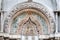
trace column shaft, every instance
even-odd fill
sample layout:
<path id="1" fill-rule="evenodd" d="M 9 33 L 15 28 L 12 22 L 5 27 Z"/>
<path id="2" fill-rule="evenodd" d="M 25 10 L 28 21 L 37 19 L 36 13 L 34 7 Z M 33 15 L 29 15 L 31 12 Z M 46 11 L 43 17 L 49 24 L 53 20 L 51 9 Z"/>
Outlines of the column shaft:
<path id="1" fill-rule="evenodd" d="M 3 18 L 4 15 L 1 11 L 1 32 L 3 32 L 3 28 L 4 22 L 4 16 Z"/>
<path id="2" fill-rule="evenodd" d="M 56 13 L 56 33 L 58 33 L 58 13 Z"/>

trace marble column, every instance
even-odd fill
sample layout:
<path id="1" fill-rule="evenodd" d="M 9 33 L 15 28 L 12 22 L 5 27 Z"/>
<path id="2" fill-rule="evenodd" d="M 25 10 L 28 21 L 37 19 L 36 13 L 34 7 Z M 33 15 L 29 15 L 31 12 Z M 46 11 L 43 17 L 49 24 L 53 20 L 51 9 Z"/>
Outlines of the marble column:
<path id="1" fill-rule="evenodd" d="M 1 14 L 1 32 L 3 32 L 3 28 L 4 22 L 4 16 L 3 18 L 4 15 L 2 11 Z"/>
<path id="2" fill-rule="evenodd" d="M 58 13 L 56 13 L 56 33 L 58 33 Z"/>

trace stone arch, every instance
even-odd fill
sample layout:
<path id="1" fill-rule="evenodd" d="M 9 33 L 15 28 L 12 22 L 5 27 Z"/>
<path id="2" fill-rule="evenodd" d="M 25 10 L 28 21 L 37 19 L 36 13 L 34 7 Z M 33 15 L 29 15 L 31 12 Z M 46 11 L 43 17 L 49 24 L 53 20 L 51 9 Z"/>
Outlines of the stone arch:
<path id="1" fill-rule="evenodd" d="M 54 23 L 52 25 L 52 21 L 55 21 L 53 20 L 49 20 L 54 18 L 50 15 L 50 13 L 49 9 L 44 6 L 41 4 L 34 2 L 23 2 L 25 3 L 20 3 L 13 7 L 9 13 L 8 17 L 7 15 L 8 19 L 7 17 L 8 21 L 8 23 L 9 23 L 13 20 L 9 20 L 12 19 L 13 16 L 18 12 L 24 9 L 34 9 L 42 12 L 48 20 L 49 22 L 49 28 L 50 32 L 48 33 L 52 33 L 54 32 L 50 30 L 53 30 L 54 25 L 53 27 Z M 10 26 L 12 25 L 8 24 L 10 29 L 10 27 L 12 27 Z M 52 12 L 51 11 L 51 13 L 52 13 Z"/>
<path id="2" fill-rule="evenodd" d="M 17 16 L 20 15 L 20 13 L 24 12 L 24 11 L 32 11 L 32 12 L 36 12 L 37 14 L 39 14 L 41 17 L 43 17 L 48 25 L 49 26 L 49 22 L 48 22 L 48 19 L 40 12 L 38 10 L 35 10 L 35 9 L 25 9 L 20 11 L 15 14 L 15 16 L 12 17 L 12 20 L 13 20 L 12 22 L 14 21 L 13 19 L 15 19 Z M 28 18 L 28 16 L 26 18 L 23 22 L 21 22 L 21 26 L 25 21 Z M 33 20 L 39 26 L 40 23 L 38 23 L 35 21 Z M 41 13 L 40 15 L 39 13 Z M 32 17 L 32 16 L 31 16 Z M 33 18 L 32 19 L 33 19 Z M 12 23 L 11 23 L 12 24 Z M 42 27 L 42 26 L 41 27 Z M 48 27 L 49 28 L 49 27 Z M 49 30 L 50 31 L 50 30 Z M 42 33 L 43 33 L 43 32 Z"/>

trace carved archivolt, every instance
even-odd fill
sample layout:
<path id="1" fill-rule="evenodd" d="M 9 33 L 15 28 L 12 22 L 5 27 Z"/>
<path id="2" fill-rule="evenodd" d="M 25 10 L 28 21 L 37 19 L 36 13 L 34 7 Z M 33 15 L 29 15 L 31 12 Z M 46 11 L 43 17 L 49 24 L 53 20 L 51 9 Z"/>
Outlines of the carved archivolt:
<path id="1" fill-rule="evenodd" d="M 18 16 L 25 12 L 26 13 L 26 16 L 22 20 L 20 20 L 21 22 L 19 22 L 18 27 L 16 32 L 17 32 L 18 35 L 20 32 L 19 31 L 20 31 L 20 26 L 22 28 L 25 25 L 26 26 L 28 23 L 27 21 L 29 20 L 29 18 L 32 20 L 30 21 L 32 24 L 35 25 L 36 24 L 36 26 L 37 26 L 40 32 L 40 34 L 43 34 L 43 31 L 42 30 L 43 30 L 43 28 L 41 24 L 38 19 L 35 18 L 36 16 L 33 15 L 33 12 L 36 13 L 36 15 L 38 15 L 41 16 L 45 21 L 47 25 L 47 28 L 48 28 L 48 35 L 49 33 L 53 33 L 54 29 L 53 29 L 54 28 L 54 22 L 53 22 L 53 25 L 51 21 L 54 21 L 50 19 L 53 19 L 53 17 L 50 15 L 51 12 L 44 6 L 38 3 L 35 3 L 35 2 L 24 2 L 24 3 L 17 4 L 15 7 L 12 8 L 12 11 L 9 12 L 9 15 L 7 16 L 8 18 L 7 18 L 8 19 L 8 25 L 10 29 L 9 30 L 11 30 L 11 29 L 13 26 L 12 26 L 12 23 L 16 17 L 17 18 Z M 25 22 L 26 24 L 24 24 Z M 33 23 L 35 23 L 35 24 L 33 24 Z M 41 28 L 40 30 L 39 28 Z M 33 21 L 31 22 L 31 21 Z M 32 22 L 34 22 L 32 23 Z M 41 20 L 40 20 L 41 21 Z M 53 30 L 53 31 L 52 30 Z"/>
<path id="2" fill-rule="evenodd" d="M 30 29 L 29 28 L 31 28 L 33 26 L 33 29 L 31 29 L 33 31 L 33 33 L 35 33 L 34 35 L 38 35 L 38 32 L 41 35 L 41 34 L 48 34 L 48 33 L 50 30 L 48 28 L 49 28 L 49 22 L 48 19 L 45 17 L 45 15 L 43 15 L 41 12 L 38 11 L 38 10 L 35 10 L 35 9 L 25 9 L 16 13 L 15 16 L 12 17 L 12 21 L 11 22 L 12 22 L 11 25 L 12 25 L 13 22 L 15 20 L 15 18 L 17 18 L 19 15 L 21 15 L 22 13 L 26 13 L 26 16 L 23 19 L 19 21 L 18 25 L 17 25 L 17 31 L 16 31 L 16 34 L 23 34 L 23 35 L 33 35 L 30 31 Z M 38 18 L 41 18 L 37 16 L 41 16 L 43 20 L 44 18 L 45 22 L 46 22 L 45 24 L 47 25 L 46 27 L 48 30 L 45 30 L 45 31 L 47 31 L 47 33 L 43 33 L 44 31 L 43 31 L 44 30 L 43 28 L 44 28 L 42 25 L 44 24 L 42 24 L 43 22 L 41 23 L 41 21 L 40 20 L 38 20 Z M 28 31 L 28 32 L 26 32 L 25 31 L 24 32 L 22 30 L 24 30 L 25 29 L 26 31 Z M 13 26 L 11 26 L 11 29 Z M 27 26 L 30 26 L 29 28 Z M 34 29 L 36 29 L 36 31 Z M 35 26 L 37 26 L 35 27 Z M 24 28 L 24 27 L 26 27 Z M 21 14 L 20 13 L 21 13 Z M 37 18 L 38 17 L 38 18 Z M 28 30 L 27 29 L 28 29 Z M 12 31 L 12 30 L 11 30 Z M 29 31 L 28 30 L 29 30 Z M 29 32 L 30 32 L 30 33 Z M 27 34 L 28 33 L 28 34 Z"/>

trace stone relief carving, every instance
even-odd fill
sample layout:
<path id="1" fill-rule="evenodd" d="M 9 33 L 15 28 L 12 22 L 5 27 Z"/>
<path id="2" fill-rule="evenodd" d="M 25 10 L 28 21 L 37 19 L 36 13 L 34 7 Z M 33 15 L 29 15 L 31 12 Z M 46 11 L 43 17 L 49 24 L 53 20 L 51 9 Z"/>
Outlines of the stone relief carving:
<path id="1" fill-rule="evenodd" d="M 52 23 L 51 21 L 55 20 L 53 18 L 50 14 L 49 16 L 50 12 L 49 9 L 48 9 L 44 6 L 38 3 L 34 2 L 25 2 L 23 3 L 18 4 L 10 10 L 13 10 L 11 11 L 10 11 L 8 16 L 6 16 L 10 18 L 8 18 L 7 17 L 8 22 L 8 23 L 12 21 L 9 20 L 12 19 L 13 16 L 18 12 L 24 9 L 34 9 L 42 12 L 46 17 L 49 21 L 50 25 L 50 28 L 48 29 L 52 29 L 49 31 L 52 33 L 54 32 L 51 30 L 55 30 L 53 29 L 54 27 L 54 22 Z M 51 17 L 53 20 L 52 20 L 48 17 L 51 16 Z M 6 23 L 5 24 L 9 26 L 10 25 Z M 51 13 L 52 13 L 52 12 L 51 11 Z"/>

